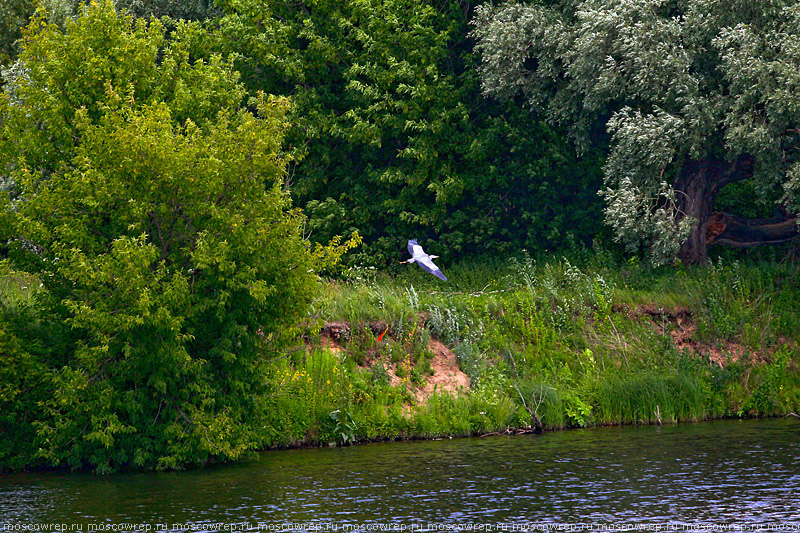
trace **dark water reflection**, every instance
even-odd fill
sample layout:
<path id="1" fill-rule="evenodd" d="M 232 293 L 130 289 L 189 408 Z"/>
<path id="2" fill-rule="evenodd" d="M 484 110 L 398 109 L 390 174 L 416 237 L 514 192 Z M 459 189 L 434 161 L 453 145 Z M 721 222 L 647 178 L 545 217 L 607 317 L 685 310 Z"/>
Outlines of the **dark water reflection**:
<path id="1" fill-rule="evenodd" d="M 541 436 L 501 437 L 379 444 L 348 448 L 279 451 L 262 454 L 257 461 L 180 473 L 125 474 L 107 477 L 59 473 L 0 476 L 0 532 L 4 524 L 61 523 L 85 524 L 180 524 L 211 528 L 213 524 L 247 523 L 254 529 L 258 524 L 307 523 L 320 525 L 401 524 L 429 529 L 429 524 L 628 523 L 647 524 L 767 524 L 800 530 L 800 421 L 795 419 L 754 421 L 725 421 L 664 427 L 606 428 L 548 433 Z"/>

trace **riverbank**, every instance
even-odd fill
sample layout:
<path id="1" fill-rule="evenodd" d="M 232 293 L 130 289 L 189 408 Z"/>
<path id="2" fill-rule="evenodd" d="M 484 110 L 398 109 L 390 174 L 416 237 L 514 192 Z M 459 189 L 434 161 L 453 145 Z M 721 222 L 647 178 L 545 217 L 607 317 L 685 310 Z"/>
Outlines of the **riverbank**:
<path id="1" fill-rule="evenodd" d="M 712 419 L 780 416 L 800 411 L 800 282 L 797 263 L 719 261 L 706 267 L 653 269 L 633 261 L 621 264 L 599 253 L 584 253 L 569 258 L 519 259 L 443 266 L 449 278 L 445 283 L 413 265 L 398 265 L 392 270 L 350 269 L 322 283 L 301 327 L 291 332 L 294 348 L 270 349 L 275 339 L 258 330 L 262 347 L 239 382 L 248 406 L 217 407 L 230 398 L 220 395 L 203 405 L 212 416 L 184 409 L 198 384 L 166 389 L 144 377 L 153 369 L 135 366 L 113 383 L 120 395 L 110 404 L 103 388 L 85 397 L 104 375 L 87 373 L 84 359 L 64 364 L 64 346 L 40 340 L 64 341 L 50 329 L 72 335 L 71 330 L 56 328 L 34 309 L 40 285 L 34 277 L 7 271 L 0 284 L 0 354 L 0 435 L 0 471 L 66 467 L 111 472 L 121 468 L 176 469 L 238 459 L 256 450 L 538 431 L 620 424 L 665 424 Z M 122 351 L 115 360 L 99 351 L 103 371 L 137 362 Z M 89 405 L 112 407 L 113 416 L 99 418 Z M 82 425 L 60 413 L 80 408 Z M 168 425 L 162 437 L 150 435 L 156 422 Z M 150 409 L 143 413 L 130 398 L 149 402 Z M 207 365 L 208 361 L 193 356 L 184 365 Z M 154 445 L 161 445 L 173 455 L 156 456 Z M 231 355 L 214 363 L 222 368 L 234 361 Z M 71 395 L 52 384 L 70 384 Z"/>
<path id="2" fill-rule="evenodd" d="M 418 269 L 383 275 L 371 270 L 351 270 L 345 280 L 325 282 L 312 311 L 306 345 L 274 368 L 273 422 L 266 428 L 264 447 L 346 444 L 361 441 L 442 437 L 615 424 L 660 424 L 721 418 L 779 416 L 800 410 L 800 290 L 796 264 L 720 262 L 704 268 L 652 269 L 634 262 L 619 266 L 599 256 L 572 259 L 516 260 L 504 265 L 461 265 L 448 270 L 449 282 L 443 283 Z"/>

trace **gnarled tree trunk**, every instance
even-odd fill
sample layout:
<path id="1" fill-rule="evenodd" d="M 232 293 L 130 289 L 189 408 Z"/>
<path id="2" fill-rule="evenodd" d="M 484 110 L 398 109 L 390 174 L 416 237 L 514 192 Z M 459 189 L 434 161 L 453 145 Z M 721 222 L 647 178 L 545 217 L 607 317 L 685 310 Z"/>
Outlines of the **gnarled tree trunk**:
<path id="1" fill-rule="evenodd" d="M 704 264 L 707 260 L 707 229 L 713 210 L 714 202 L 721 189 L 726 185 L 752 176 L 753 168 L 753 157 L 743 153 L 733 161 L 710 158 L 686 161 L 674 186 L 679 213 L 679 218 L 692 217 L 695 221 L 690 234 L 679 250 L 678 257 L 685 264 Z"/>
<path id="2" fill-rule="evenodd" d="M 684 264 L 704 264 L 707 260 L 707 247 L 714 244 L 722 244 L 738 247 L 749 247 L 766 244 L 778 244 L 788 242 L 798 238 L 798 219 L 784 211 L 777 213 L 775 217 L 768 219 L 744 219 L 730 214 L 713 211 L 715 199 L 725 185 L 751 177 L 753 173 L 753 157 L 744 153 L 733 161 L 713 159 L 695 160 L 687 161 L 674 185 L 680 217 L 690 216 L 696 221 L 686 242 L 681 246 L 678 257 Z"/>

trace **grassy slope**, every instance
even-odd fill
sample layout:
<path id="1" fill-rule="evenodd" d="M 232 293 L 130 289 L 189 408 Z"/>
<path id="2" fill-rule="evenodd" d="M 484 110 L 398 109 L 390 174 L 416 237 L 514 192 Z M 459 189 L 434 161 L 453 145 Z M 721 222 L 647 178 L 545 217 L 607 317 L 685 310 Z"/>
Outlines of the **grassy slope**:
<path id="1" fill-rule="evenodd" d="M 274 394 L 267 399 L 273 417 L 263 428 L 262 447 L 485 433 L 529 426 L 534 412 L 547 429 L 601 424 L 670 422 L 732 416 L 771 416 L 800 410 L 800 282 L 797 264 L 757 263 L 725 263 L 703 268 L 652 270 L 633 262 L 621 266 L 598 254 L 572 259 L 518 260 L 455 266 L 442 264 L 450 280 L 445 283 L 409 264 L 390 272 L 350 270 L 344 281 L 325 281 L 310 314 L 308 344 L 276 362 L 269 377 Z M 420 403 L 418 392 L 430 378 L 433 338 L 450 348 L 471 380 L 470 389 L 458 393 L 435 391 Z M 33 279 L 6 273 L 0 281 L 0 297 L 8 308 L 28 303 Z M 340 325 L 335 351 L 316 334 L 321 326 L 334 321 Z"/>
<path id="2" fill-rule="evenodd" d="M 446 269 L 450 280 L 445 284 L 415 268 L 379 275 L 369 271 L 350 271 L 350 281 L 326 282 L 311 314 L 322 321 L 350 325 L 340 340 L 341 350 L 333 354 L 321 345 L 286 365 L 283 372 L 301 372 L 309 385 L 308 390 L 291 389 L 291 378 L 280 400 L 303 415 L 306 423 L 285 428 L 267 439 L 271 444 L 355 439 L 474 434 L 530 425 L 533 410 L 547 429 L 602 424 L 669 422 L 733 416 L 772 416 L 800 410 L 800 284 L 796 264 L 730 262 L 703 268 L 652 270 L 638 264 L 617 265 L 598 255 L 575 259 L 522 260 L 493 265 L 463 265 Z M 461 369 L 471 377 L 472 387 L 464 394 L 437 394 L 418 404 L 412 392 L 426 383 L 430 338 L 436 338 L 455 351 Z M 385 374 L 388 367 L 395 369 L 404 382 L 392 388 Z M 383 328 L 388 334 L 377 342 Z"/>

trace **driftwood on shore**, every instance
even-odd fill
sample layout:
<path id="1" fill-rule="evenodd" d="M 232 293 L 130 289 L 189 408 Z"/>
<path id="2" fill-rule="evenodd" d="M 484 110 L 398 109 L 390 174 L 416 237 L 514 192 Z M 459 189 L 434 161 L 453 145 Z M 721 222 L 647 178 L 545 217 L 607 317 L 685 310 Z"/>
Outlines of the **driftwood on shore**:
<path id="1" fill-rule="evenodd" d="M 492 432 L 484 433 L 480 435 L 481 437 L 496 436 L 511 435 L 534 434 L 538 434 L 542 432 L 541 429 L 534 427 L 528 427 L 516 428 L 506 427 L 505 430 Z"/>

